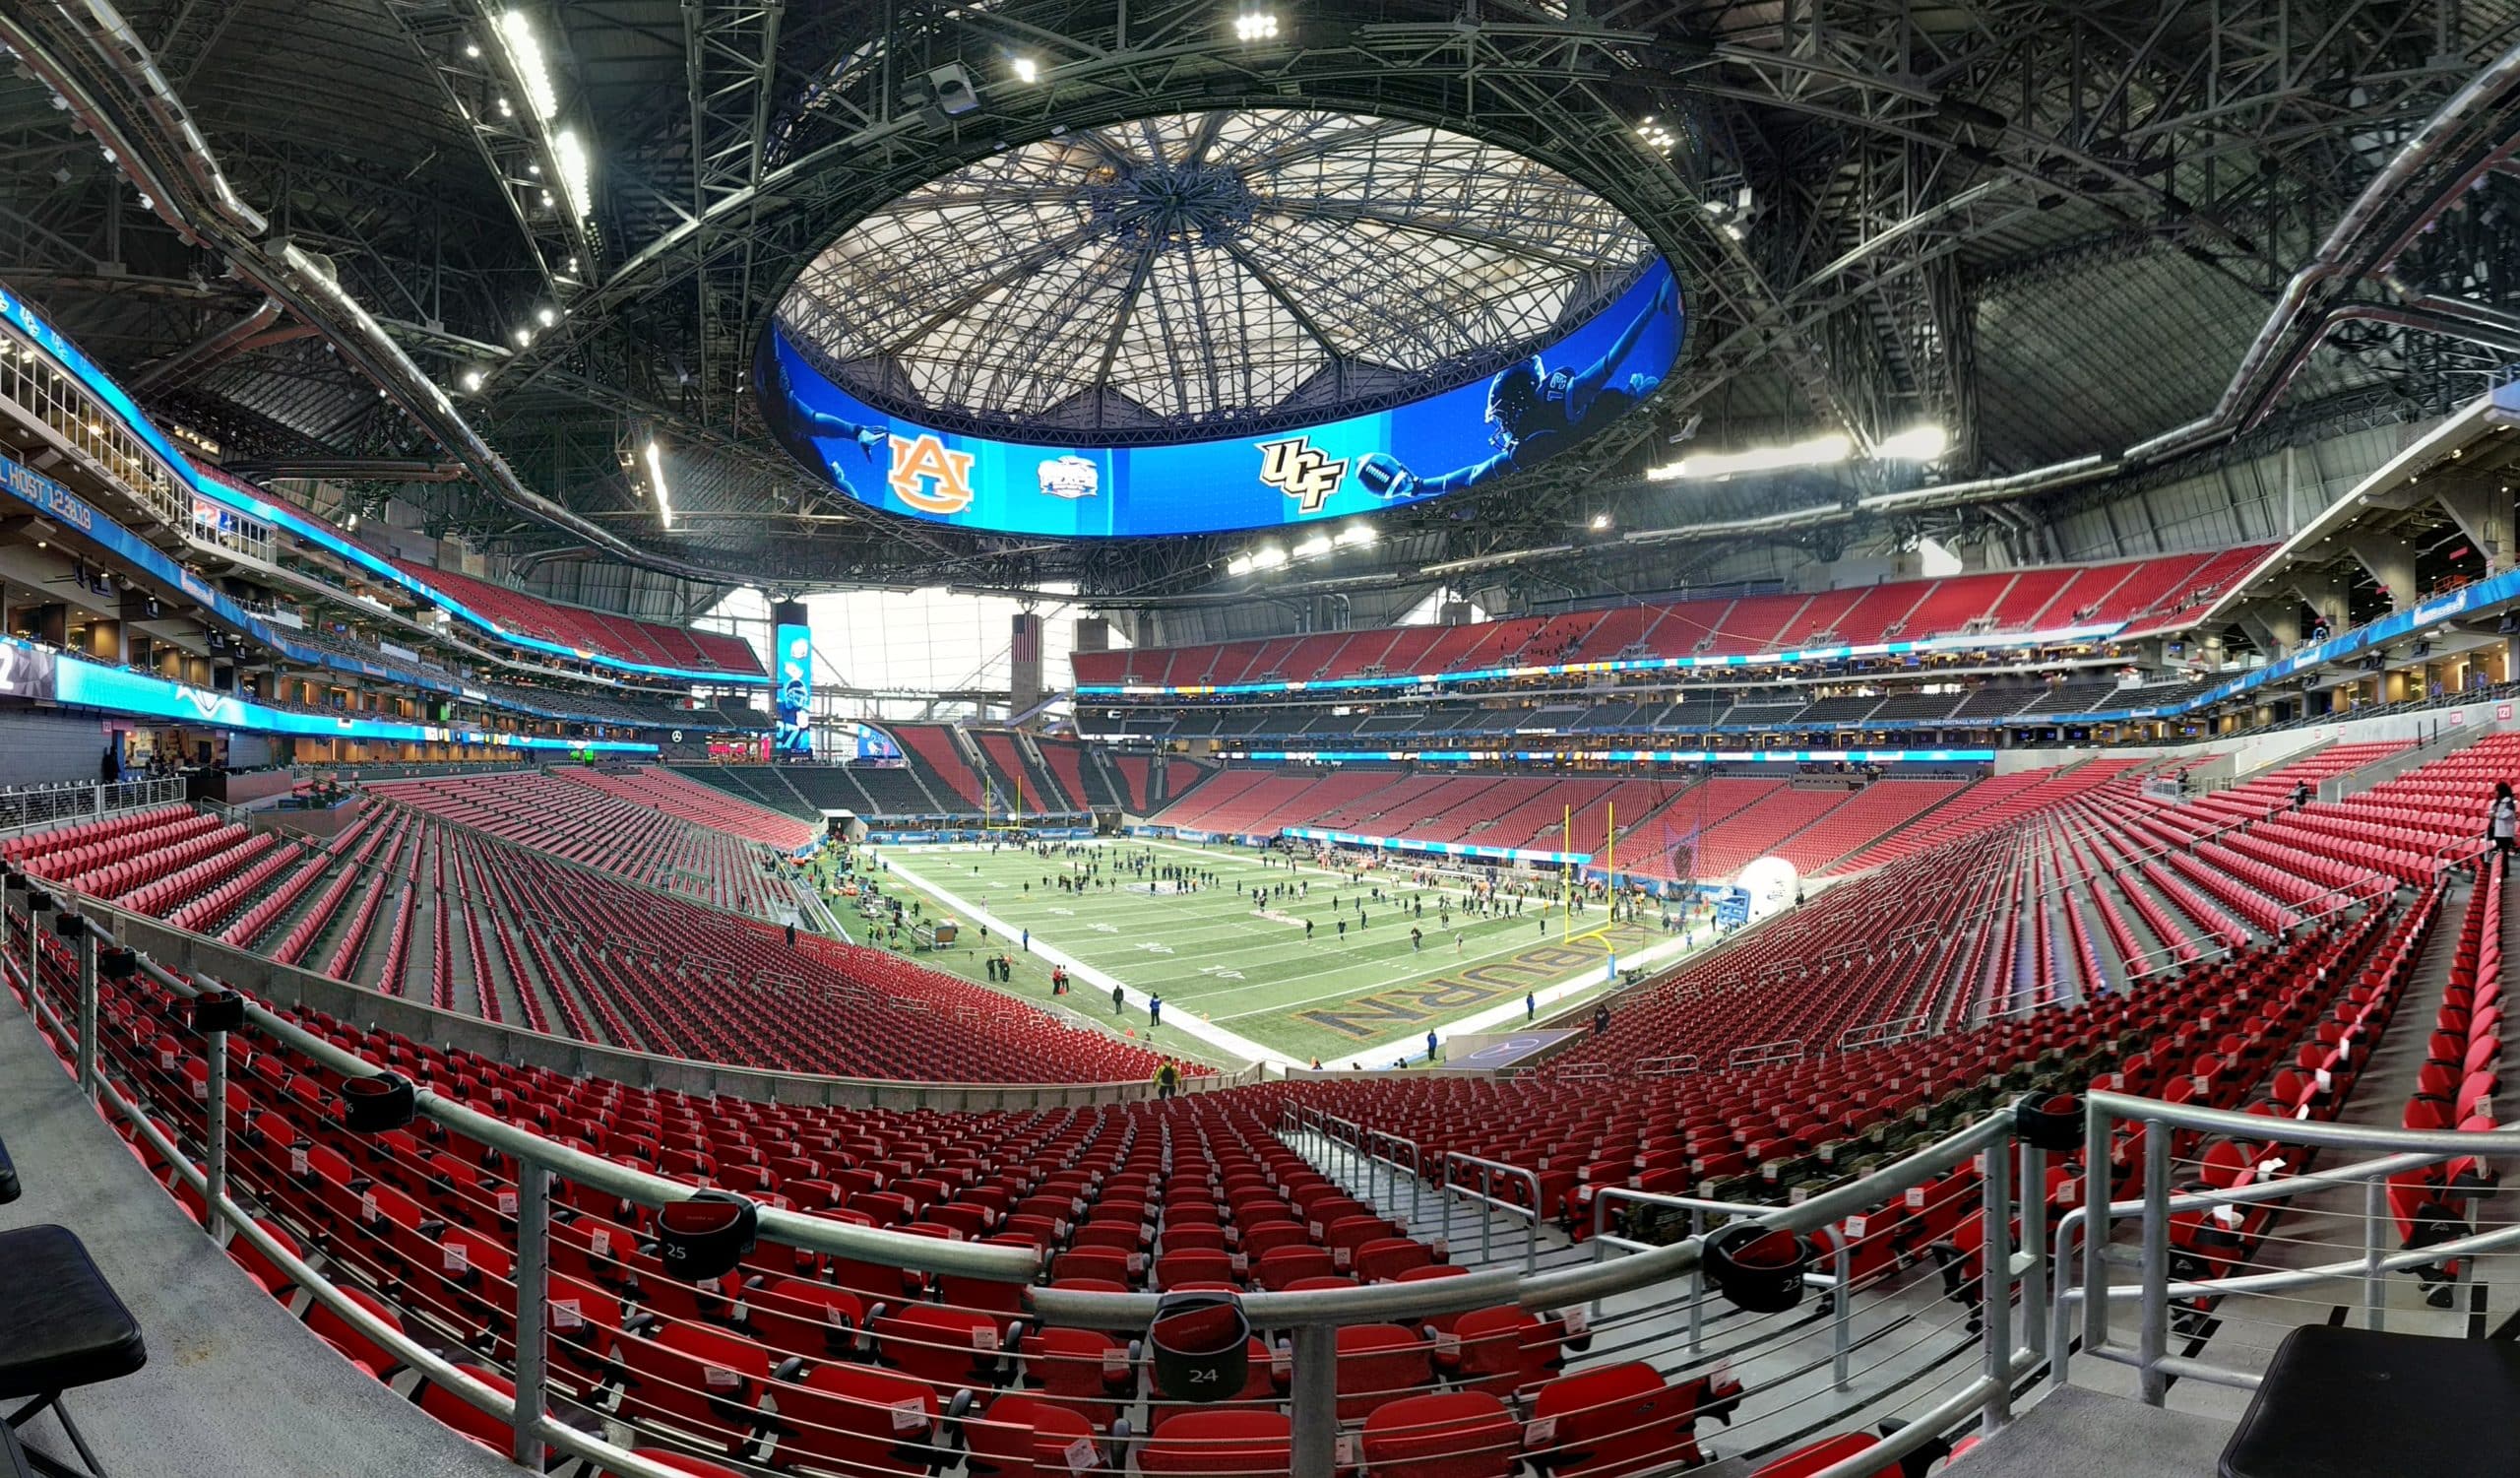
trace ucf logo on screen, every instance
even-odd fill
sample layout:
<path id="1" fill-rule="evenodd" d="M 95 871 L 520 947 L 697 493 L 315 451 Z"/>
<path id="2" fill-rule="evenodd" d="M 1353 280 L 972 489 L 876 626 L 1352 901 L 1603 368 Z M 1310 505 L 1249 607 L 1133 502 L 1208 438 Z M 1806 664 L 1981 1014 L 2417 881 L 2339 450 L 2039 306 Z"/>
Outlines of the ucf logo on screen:
<path id="1" fill-rule="evenodd" d="M 1302 514 L 1318 513 L 1341 486 L 1350 463 L 1346 458 L 1333 458 L 1312 446 L 1308 436 L 1300 435 L 1257 444 L 1262 456 L 1259 481 L 1296 500 Z"/>

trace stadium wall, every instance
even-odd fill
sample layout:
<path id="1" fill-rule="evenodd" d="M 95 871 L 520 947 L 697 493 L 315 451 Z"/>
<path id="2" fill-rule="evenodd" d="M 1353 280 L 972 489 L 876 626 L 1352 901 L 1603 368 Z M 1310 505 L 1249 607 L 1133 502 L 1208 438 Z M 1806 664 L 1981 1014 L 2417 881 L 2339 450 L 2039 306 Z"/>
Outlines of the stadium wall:
<path id="1" fill-rule="evenodd" d="M 45 710 L 0 711 L 0 786 L 16 787 L 98 780 L 100 763 L 107 743 L 106 726 L 95 716 Z"/>

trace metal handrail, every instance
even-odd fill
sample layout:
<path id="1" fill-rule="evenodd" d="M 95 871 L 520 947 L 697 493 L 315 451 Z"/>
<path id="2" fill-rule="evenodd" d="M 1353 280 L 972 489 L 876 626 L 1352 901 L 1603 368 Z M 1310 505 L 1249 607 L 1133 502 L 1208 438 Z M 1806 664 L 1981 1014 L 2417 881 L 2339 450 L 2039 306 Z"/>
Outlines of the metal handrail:
<path id="1" fill-rule="evenodd" d="M 1837 1046 L 1841 1052 L 1862 1047 L 1888 1045 L 1926 1033 L 1930 1029 L 1932 1018 L 1930 1013 L 1918 1013 L 1906 1016 L 1890 1018 L 1850 1028 L 1841 1034 Z"/>
<path id="2" fill-rule="evenodd" d="M 1457 1192 L 1520 1213 L 1493 1195 L 1500 1173 L 1531 1188 L 1533 1235 L 1523 1273 L 1500 1267 L 1438 1280 L 1246 1296 L 1244 1306 L 1255 1325 L 1292 1331 L 1296 1371 L 1292 1398 L 1296 1473 L 1327 1476 L 1335 1467 L 1337 1327 L 1417 1318 L 1505 1304 L 1544 1310 L 1638 1290 L 1689 1273 L 1699 1265 L 1696 1238 L 1603 1262 L 1537 1272 L 1539 1176 L 1528 1170 L 1450 1151 L 1445 1168 L 1479 1166 L 1487 1178 L 1479 1191 L 1458 1185 Z M 518 1167 L 518 1396 L 508 1400 L 430 1358 L 410 1362 L 454 1394 L 517 1428 L 519 1452 L 537 1457 L 543 1445 L 587 1456 L 599 1466 L 639 1478 L 665 1478 L 664 1472 L 550 1421 L 541 1408 L 540 1324 L 548 1270 L 536 1251 L 547 1244 L 549 1179 L 554 1174 L 651 1207 L 685 1198 L 693 1188 L 568 1147 L 422 1089 L 415 1094 L 419 1114 L 512 1159 Z M 1990 1284 L 1985 1310 L 1986 1373 L 1835 1478 L 1856 1478 L 1975 1412 L 1990 1431 L 2009 1419 L 2010 1382 L 2028 1368 L 2011 1340 L 2010 1168 L 2011 1117 L 1997 1112 L 1896 1163 L 1792 1205 L 1761 1210 L 1751 1218 L 1762 1227 L 1807 1234 L 1870 1209 L 1984 1149 Z M 840 1224 L 764 1207 L 759 1213 L 761 1234 L 772 1242 L 907 1267 L 1022 1285 L 1026 1310 L 1049 1324 L 1143 1331 L 1159 1297 L 1029 1286 L 1039 1261 L 1032 1250 L 954 1242 Z M 343 1075 L 367 1076 L 380 1068 L 249 1001 L 248 1027 Z M 268 1254 L 281 1250 L 242 1225 L 249 1217 L 226 1194 L 223 1154 L 227 1115 L 208 1115 L 211 1164 L 200 1180 L 216 1217 Z M 96 931 L 77 939 L 83 1081 L 94 1081 Z M 393 1330 L 350 1312 L 347 1299 L 305 1269 L 315 1296 L 401 1355 L 412 1356 Z M 143 959 L 149 980 L 181 997 L 205 989 Z M 216 1101 L 223 1101 L 224 1038 L 208 1043 Z M 1337 1117 L 1297 1109 L 1292 1122 L 1319 1125 Z M 37 1012 L 50 1014 L 44 990 L 29 990 Z M 40 958 L 40 940 L 29 930 L 30 968 Z M 2024 1230 L 2036 1232 L 2035 1207 L 2024 1206 Z M 283 1254 L 274 1261 L 295 1274 L 304 1266 Z M 170 1143 L 160 1148 L 180 1165 L 184 1156 Z"/>
<path id="3" fill-rule="evenodd" d="M 2083 1239 L 2083 1277 L 2080 1289 L 2058 1291 L 2050 1317 L 2061 1334 L 2067 1303 L 2080 1303 L 2084 1312 L 2083 1353 L 2135 1366 L 2141 1400 L 2159 1407 L 2174 1374 L 2245 1388 L 2258 1382 L 2253 1375 L 2168 1353 L 2171 1300 L 2288 1289 L 2358 1275 L 2363 1280 L 2365 1318 L 2376 1327 L 2380 1319 L 2380 1282 L 2387 1271 L 2432 1265 L 2468 1254 L 2520 1245 L 2520 1224 L 2412 1251 L 2386 1253 L 2379 1244 L 2388 1176 L 2454 1158 L 2520 1154 L 2520 1126 L 2482 1131 L 2394 1129 L 2169 1104 L 2111 1092 L 2093 1092 L 2086 1097 L 2086 1166 L 2105 1176 L 2114 1123 L 2125 1119 L 2145 1125 L 2143 1195 L 2133 1202 L 2109 1201 L 2077 1220 L 2071 1211 L 2058 1221 L 2059 1255 L 2077 1225 L 2089 1228 Z M 2297 1269 L 2175 1282 L 2170 1276 L 2171 1216 L 2179 1211 L 2286 1199 L 2309 1187 L 2360 1182 L 2366 1186 L 2362 1250 L 2356 1259 Z M 2173 1128 L 2233 1137 L 2242 1142 L 2388 1151 L 2386 1158 L 2335 1171 L 2213 1191 L 2173 1194 L 2170 1186 L 2170 1139 Z M 2109 1223 L 2129 1209 L 2142 1217 L 2142 1276 L 2121 1291 L 2108 1277 Z M 2109 1342 L 2109 1305 L 2133 1300 L 2142 1304 L 2137 1346 L 2132 1352 Z M 2052 1341 L 2062 1379 L 2064 1344 Z"/>
<path id="4" fill-rule="evenodd" d="M 1727 1068 L 1763 1064 L 1771 1062 L 1797 1060 L 1805 1055 L 1803 1042 L 1799 1038 L 1743 1046 L 1732 1049 L 1727 1056 Z"/>
<path id="5" fill-rule="evenodd" d="M 1448 1149 L 1442 1158 L 1445 1169 L 1444 1192 L 1483 1203 L 1493 1210 L 1526 1221 L 1525 1274 L 1537 1272 L 1539 1228 L 1544 1215 L 1540 1178 L 1535 1170 Z M 1496 1181 L 1499 1176 L 1527 1186 L 1531 1193 L 1528 1207 L 1493 1194 Z M 1493 1261 L 1493 1216 L 1480 1220 L 1481 1260 Z M 1455 1163 L 1478 1168 L 1480 1188 L 1473 1192 L 1452 1174 Z"/>
<path id="6" fill-rule="evenodd" d="M 1682 1075 L 1700 1070 L 1700 1056 L 1691 1052 L 1639 1060 L 1632 1070 L 1640 1077 L 1666 1077 Z"/>
<path id="7" fill-rule="evenodd" d="M 1660 1206 L 1689 1212 L 1689 1237 L 1703 1238 L 1707 1215 L 1756 1218 L 1771 1208 L 1765 1206 L 1647 1191 L 1627 1187 L 1597 1187 L 1592 1197 L 1594 1261 L 1605 1261 L 1611 1247 L 1634 1251 L 1647 1251 L 1656 1245 L 1615 1236 L 1606 1231 L 1609 1204 L 1620 1201 Z M 1831 1311 L 1833 1385 L 1847 1389 L 1852 1346 L 1852 1251 L 1849 1240 L 1834 1225 L 1824 1230 L 1831 1249 L 1833 1272 L 1805 1271 L 1803 1285 L 1835 1294 Z M 1699 1354 L 1702 1344 L 1704 1278 L 1702 1268 L 1693 1270 L 1687 1321 L 1690 1354 Z"/>
<path id="8" fill-rule="evenodd" d="M 1395 1177 L 1385 1182 L 1387 1190 L 1396 1193 L 1396 1174 L 1405 1169 L 1409 1175 L 1411 1199 L 1410 1223 L 1414 1226 L 1422 1216 L 1421 1202 L 1423 1150 L 1416 1141 L 1381 1129 L 1365 1128 L 1363 1143 L 1367 1159 L 1390 1167 Z M 1377 1144 L 1408 1151 L 1408 1160 L 1404 1162 L 1395 1157 L 1376 1155 L 1373 1148 Z"/>

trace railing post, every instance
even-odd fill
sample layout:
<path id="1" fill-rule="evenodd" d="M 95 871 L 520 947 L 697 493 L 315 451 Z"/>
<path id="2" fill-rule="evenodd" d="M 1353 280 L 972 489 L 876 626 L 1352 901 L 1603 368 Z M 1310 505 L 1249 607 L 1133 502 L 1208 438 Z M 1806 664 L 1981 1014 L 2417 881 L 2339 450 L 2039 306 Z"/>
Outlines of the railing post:
<path id="1" fill-rule="evenodd" d="M 78 974 L 76 1020 L 78 1083 L 81 1093 L 94 1103 L 98 1097 L 96 1035 L 98 1010 L 94 937 L 86 920 L 76 913 L 65 909 L 57 915 L 54 932 L 73 946 Z"/>
<path id="2" fill-rule="evenodd" d="M 1491 1168 L 1482 1162 L 1480 1167 L 1480 1191 L 1481 1198 L 1481 1210 L 1480 1214 L 1481 1234 L 1481 1264 L 1492 1264 L 1492 1238 L 1494 1218 L 1492 1176 Z"/>
<path id="3" fill-rule="evenodd" d="M 1335 1326 L 1326 1323 L 1302 1324 L 1293 1331 L 1293 1366 L 1291 1394 L 1292 1478 L 1334 1478 L 1337 1462 L 1337 1354 Z"/>
<path id="4" fill-rule="evenodd" d="M 2022 1223 L 2021 1249 L 2032 1254 L 2024 1272 L 2021 1306 L 2027 1326 L 2024 1332 L 2033 1355 L 2048 1353 L 2048 1321 L 2046 1315 L 2049 1302 L 2047 1213 L 2047 1151 L 2022 1142 L 2022 1179 L 2018 1194 Z"/>
<path id="5" fill-rule="evenodd" d="M 1832 1309 L 1832 1372 L 1834 1388 L 1847 1390 L 1850 1384 L 1851 1327 L 1853 1293 L 1851 1282 L 1851 1246 L 1842 1223 L 1832 1234 L 1834 1273 L 1837 1283 Z"/>
<path id="6" fill-rule="evenodd" d="M 26 895 L 27 976 L 30 993 L 40 991 L 41 935 L 41 915 L 51 911 L 54 901 L 30 879 Z"/>
<path id="7" fill-rule="evenodd" d="M 205 1187 L 206 1225 L 214 1241 L 224 1247 L 232 1233 L 220 1210 L 225 1191 L 228 1152 L 228 1128 L 226 1107 L 228 1070 L 226 1030 L 214 1030 L 205 1034 L 207 1109 Z M 92 959 L 85 974 L 93 975 L 93 942 L 87 950 Z"/>
<path id="8" fill-rule="evenodd" d="M 2113 1228 L 2110 1213 L 2114 1179 L 2110 1162 L 2110 1125 L 2108 1115 L 2095 1104 L 2087 1109 L 2083 1183 L 2081 1198 L 2085 1212 L 2083 1227 L 2083 1351 L 2096 1352 L 2109 1341 L 2109 1269 L 2104 1255 Z"/>
<path id="9" fill-rule="evenodd" d="M 2007 1137 L 1984 1150 L 1986 1169 L 1982 1185 L 1982 1213 L 1983 1223 L 1981 1300 L 1985 1376 L 1993 1382 L 1981 1416 L 1981 1432 L 1989 1436 L 2010 1422 L 2012 1339 L 2012 1265 L 2011 1208 L 2014 1142 Z"/>
<path id="10" fill-rule="evenodd" d="M 515 1410 L 512 1456 L 518 1464 L 537 1473 L 543 1466 L 543 1445 L 537 1433 L 545 1411 L 548 1211 L 550 1173 L 541 1163 L 520 1159 L 517 1163 L 517 1255 L 514 1268 L 516 1311 Z"/>
<path id="11" fill-rule="evenodd" d="M 1692 1264 L 1690 1272 L 1691 1289 L 1687 1317 L 1689 1350 L 1693 1356 L 1701 1352 L 1702 1342 L 1703 1309 L 1706 1291 L 1705 1277 L 1702 1259 Z M 1702 1239 L 1705 1233 L 1704 1212 L 1696 1207 L 1690 1207 L 1689 1214 L 1691 1240 Z"/>
<path id="12" fill-rule="evenodd" d="M 2389 1216 L 2385 1178 L 2373 1177 L 2365 1185 L 2362 1224 L 2363 1272 L 2362 1297 L 2364 1325 L 2369 1330 L 2383 1330 L 2386 1323 L 2385 1275 L 2381 1266 L 2385 1253 L 2380 1229 Z"/>
<path id="13" fill-rule="evenodd" d="M 2145 1157 L 2142 1225 L 2142 1319 L 2139 1331 L 2138 1364 L 2141 1400 L 2148 1405 L 2161 1408 L 2166 1401 L 2167 1380 L 2160 1364 L 2167 1354 L 2169 1323 L 2170 1228 L 2168 1207 L 2170 1173 L 2170 1128 L 2163 1122 L 2147 1119 L 2145 1124 Z"/>

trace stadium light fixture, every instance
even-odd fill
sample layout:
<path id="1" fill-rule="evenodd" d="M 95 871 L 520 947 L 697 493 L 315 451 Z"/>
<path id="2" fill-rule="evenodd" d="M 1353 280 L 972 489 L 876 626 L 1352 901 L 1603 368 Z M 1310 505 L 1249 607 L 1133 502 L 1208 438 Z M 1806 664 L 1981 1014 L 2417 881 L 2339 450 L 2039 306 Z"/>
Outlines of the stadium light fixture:
<path id="1" fill-rule="evenodd" d="M 477 392 L 484 382 L 483 372 L 477 369 L 470 369 L 463 374 L 461 383 L 467 392 Z"/>
<path id="2" fill-rule="evenodd" d="M 1879 460 L 1928 462 L 1938 460 L 1949 448 L 1949 434 L 1943 426 L 1929 424 L 1914 427 L 1891 436 L 1879 444 L 1875 454 Z"/>
<path id="3" fill-rule="evenodd" d="M 536 118 L 547 122 L 557 113 L 557 97 L 551 83 L 543 52 L 531 21 L 522 11 L 510 10 L 499 21 L 499 34 L 518 84 L 524 91 Z"/>
<path id="4" fill-rule="evenodd" d="M 1603 532 L 1610 529 L 1611 523 L 1609 515 L 1606 513 L 1596 513 L 1591 518 L 1589 522 L 1590 529 L 1595 532 Z"/>
<path id="5" fill-rule="evenodd" d="M 1303 558 L 1315 557 L 1329 553 L 1333 547 L 1333 541 L 1328 535 L 1315 535 L 1296 545 L 1292 551 L 1292 557 Z"/>
<path id="6" fill-rule="evenodd" d="M 1237 39 L 1246 43 L 1277 38 L 1280 33 L 1280 21 L 1274 13 L 1265 11 L 1244 11 L 1237 16 L 1234 25 L 1234 32 Z"/>
<path id="7" fill-rule="evenodd" d="M 1239 554 L 1228 559 L 1226 568 L 1228 576 L 1238 576 L 1249 573 L 1254 566 L 1254 560 L 1250 554 Z"/>
<path id="8" fill-rule="evenodd" d="M 583 141 L 574 129 L 563 128 L 553 137 L 552 145 L 561 177 L 560 181 L 573 219 L 584 220 L 592 214 L 591 158 Z M 575 258 L 570 269 L 575 270 Z"/>
<path id="9" fill-rule="evenodd" d="M 1019 83 L 1032 84 L 1039 80 L 1039 63 L 1032 58 L 1019 56 L 1013 59 L 1011 65 L 1012 74 Z"/>
<path id="10" fill-rule="evenodd" d="M 1369 546 L 1377 542 L 1378 534 L 1370 525 L 1355 524 L 1343 529 L 1336 537 L 1336 543 L 1343 546 Z"/>
<path id="11" fill-rule="evenodd" d="M 555 325 L 557 318 L 556 310 L 548 306 L 543 306 L 537 310 L 536 317 L 539 324 L 544 327 L 549 327 Z"/>
<path id="12" fill-rule="evenodd" d="M 1266 570 L 1284 566 L 1289 560 L 1289 556 L 1285 550 L 1275 546 L 1265 546 L 1251 552 L 1250 558 L 1253 568 Z"/>
<path id="13" fill-rule="evenodd" d="M 661 449 L 655 439 L 650 439 L 645 446 L 645 456 L 662 525 L 666 531 L 673 528 L 673 513 L 662 469 Z"/>
<path id="14" fill-rule="evenodd" d="M 1853 452 L 1853 441 L 1843 433 L 1834 433 L 1792 444 L 1748 449 L 1737 453 L 1711 453 L 1688 457 L 1648 470 L 1647 478 L 1658 481 L 1718 479 L 1747 473 L 1831 465 L 1845 461 Z"/>

